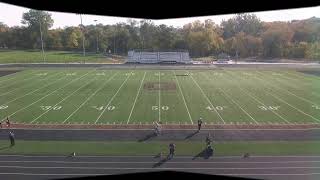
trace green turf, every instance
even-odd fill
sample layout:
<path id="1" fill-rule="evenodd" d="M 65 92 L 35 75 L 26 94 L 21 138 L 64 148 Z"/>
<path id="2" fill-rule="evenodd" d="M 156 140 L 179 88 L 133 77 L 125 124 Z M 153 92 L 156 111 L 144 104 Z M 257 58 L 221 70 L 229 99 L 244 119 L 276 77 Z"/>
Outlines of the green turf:
<path id="1" fill-rule="evenodd" d="M 1 140 L 0 143 L 0 154 L 35 154 L 66 155 L 76 151 L 78 155 L 155 155 L 161 152 L 167 155 L 168 151 L 168 145 L 170 142 L 151 141 L 142 143 L 136 142 L 115 141 L 107 142 L 102 142 L 72 141 L 74 142 L 66 141 L 16 141 L 16 145 L 10 148 L 8 141 Z M 320 155 L 320 141 L 276 141 L 278 142 L 267 141 L 259 142 L 251 141 L 249 142 L 228 142 L 226 143 L 218 142 L 213 145 L 215 151 L 215 155 L 219 156 L 236 155 L 242 155 L 247 152 L 253 155 Z M 176 141 L 176 155 L 181 155 L 194 156 L 200 153 L 205 147 L 204 142 L 194 141 L 196 142 L 186 142 Z"/>
<path id="2" fill-rule="evenodd" d="M 71 68 L 67 69 L 49 69 L 27 70 L 11 75 L 0 77 L 0 120 L 10 116 L 12 120 L 16 122 L 49 124 L 53 123 L 114 124 L 149 124 L 160 119 L 163 123 L 172 124 L 188 124 L 195 123 L 199 117 L 203 118 L 205 123 L 216 124 L 235 124 L 239 123 L 252 124 L 265 124 L 320 123 L 320 77 L 291 70 L 233 70 L 229 69 L 223 70 L 121 70 L 103 70 Z M 175 89 L 164 89 L 165 83 L 173 85 Z M 146 89 L 145 85 L 152 83 L 155 89 Z M 159 85 L 163 88 L 158 89 Z M 187 74 L 190 76 L 181 76 Z"/>
<path id="3" fill-rule="evenodd" d="M 46 51 L 45 54 L 45 62 L 48 63 L 85 63 L 83 62 L 90 63 L 118 63 L 122 61 L 119 59 L 111 59 L 102 55 L 102 54 L 91 53 L 87 53 L 85 57 L 83 56 L 82 52 L 56 51 Z M 6 51 L 4 50 L 0 50 L 0 63 L 42 63 L 43 61 L 42 51 L 34 51 L 10 50 Z"/>

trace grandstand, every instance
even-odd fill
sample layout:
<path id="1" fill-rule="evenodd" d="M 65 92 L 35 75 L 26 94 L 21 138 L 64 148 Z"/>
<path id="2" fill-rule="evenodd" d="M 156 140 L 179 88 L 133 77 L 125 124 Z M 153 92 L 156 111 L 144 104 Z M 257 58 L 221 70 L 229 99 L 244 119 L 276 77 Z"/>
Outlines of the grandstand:
<path id="1" fill-rule="evenodd" d="M 170 51 L 160 52 L 140 51 L 133 50 L 128 52 L 128 57 L 126 63 L 139 63 L 146 64 L 165 63 L 178 63 L 187 64 L 191 63 L 191 60 L 187 51 Z"/>

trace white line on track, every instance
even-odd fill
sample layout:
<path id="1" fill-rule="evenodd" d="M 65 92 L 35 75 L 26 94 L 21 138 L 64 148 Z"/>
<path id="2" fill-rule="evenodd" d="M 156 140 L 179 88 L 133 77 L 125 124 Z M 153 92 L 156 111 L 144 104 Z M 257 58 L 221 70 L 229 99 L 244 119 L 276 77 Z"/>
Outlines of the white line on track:
<path id="1" fill-rule="evenodd" d="M 197 85 L 200 90 L 202 94 L 213 108 L 217 114 L 220 119 L 222 120 L 223 124 L 225 124 L 225 123 L 224 119 L 223 119 L 218 111 L 217 111 L 215 107 L 211 102 L 202 89 L 199 85 L 194 79 L 192 75 L 191 78 L 196 85 Z M 188 73 L 190 74 L 189 71 Z"/>
<path id="2" fill-rule="evenodd" d="M 173 70 L 175 78 L 178 85 L 179 90 L 183 100 L 185 106 L 190 120 L 191 122 L 192 125 L 193 123 L 192 118 L 187 105 L 182 91 L 180 85 L 180 84 L 176 76 L 175 70 L 174 72 Z"/>
<path id="3" fill-rule="evenodd" d="M 305 160 L 297 161 L 291 160 L 293 161 L 220 161 L 222 162 L 216 161 L 167 161 L 166 164 L 286 164 L 295 163 L 293 164 L 302 163 L 320 163 L 320 161 L 310 160 L 311 161 Z M 4 161 L 0 160 L 0 163 L 51 163 L 72 164 L 143 164 L 156 163 L 159 161 L 60 161 L 52 160 L 54 161 L 46 160 L 26 160 L 20 161 L 12 160 L 14 161 L 6 160 Z"/>
<path id="4" fill-rule="evenodd" d="M 131 75 L 132 72 L 128 74 L 131 74 L 127 76 L 127 77 L 123 82 L 116 92 L 106 105 L 103 110 L 97 118 L 94 124 L 96 124 L 99 120 L 110 104 L 116 96 L 123 86 L 127 81 Z"/>
<path id="5" fill-rule="evenodd" d="M 66 118 L 62 123 L 64 123 L 72 116 L 85 104 L 99 91 L 110 81 L 118 74 L 118 72 L 116 73 L 110 77 L 107 81 L 106 80 L 104 84 L 103 82 L 103 85 L 97 89 L 96 90 L 96 91 L 91 94 L 81 105 Z"/>
<path id="6" fill-rule="evenodd" d="M 30 176 L 92 176 L 107 175 L 111 175 L 109 174 L 84 174 L 80 173 L 74 174 L 68 174 L 70 173 L 66 174 L 62 173 L 57 174 L 51 173 L 9 173 L 3 172 L 5 173 L 0 172 L 0 175 L 15 175 Z"/>
<path id="7" fill-rule="evenodd" d="M 74 167 L 64 166 L 66 167 L 60 166 L 52 166 L 48 167 L 40 166 L 0 166 L 0 168 L 4 168 L 23 169 L 77 169 L 96 170 L 152 170 L 156 169 L 152 167 Z M 257 169 L 265 170 L 270 169 L 268 170 L 285 169 L 320 169 L 320 167 L 311 166 L 309 167 L 253 167 L 249 168 L 245 167 L 230 167 L 232 168 L 224 167 L 220 167 L 222 168 L 216 167 L 207 167 L 209 168 L 199 167 L 200 168 L 194 167 L 191 168 L 187 167 L 179 167 L 159 168 L 155 168 L 157 169 L 161 169 L 170 170 L 174 169 L 181 170 L 259 170 Z"/>
<path id="8" fill-rule="evenodd" d="M 252 95 L 246 90 L 240 87 L 241 86 L 237 83 L 234 84 L 237 84 L 238 88 L 244 92 L 257 102 L 262 105 L 265 106 L 266 106 L 265 104 L 260 101 L 255 97 Z M 270 111 L 272 112 L 283 120 L 285 121 L 285 122 L 290 124 L 292 122 L 290 122 L 279 114 L 273 110 L 271 109 Z M 232 74 L 231 76 L 233 76 Z"/>
<path id="9" fill-rule="evenodd" d="M 51 107 L 55 107 L 66 100 L 81 89 L 89 84 L 94 81 L 97 77 L 97 76 L 95 77 L 91 80 L 87 82 L 89 83 L 85 83 L 77 89 L 75 90 L 67 96 L 65 97 L 57 103 Z M 32 123 L 47 113 L 53 109 L 49 109 L 47 110 L 38 116 L 39 117 L 34 118 L 31 122 Z"/>
<path id="10" fill-rule="evenodd" d="M 297 173 L 290 174 L 280 173 L 282 174 L 276 173 L 268 174 L 264 173 L 262 174 L 246 173 L 233 173 L 231 174 L 217 174 L 215 175 L 230 176 L 305 176 L 316 175 L 320 175 L 320 173 L 309 173 L 295 174 Z"/>
<path id="11" fill-rule="evenodd" d="M 131 110 L 127 121 L 127 123 L 128 125 L 133 111 L 134 110 L 137 99 L 140 93 L 140 90 L 142 86 L 143 82 L 145 78 L 146 72 L 144 72 L 144 75 L 142 79 L 138 90 L 136 96 Z"/>
<path id="12" fill-rule="evenodd" d="M 90 71 L 88 72 L 87 73 L 83 75 L 78 78 L 74 79 L 71 81 L 67 83 L 63 86 L 57 89 L 46 95 L 42 97 L 36 101 L 35 101 L 27 106 L 25 106 L 22 108 L 9 115 L 9 117 L 16 114 L 17 113 L 29 107 L 45 98 L 49 96 L 55 92 L 67 86 L 75 81 L 76 81 L 86 75 L 92 71 Z M 2 121 L 6 119 L 5 118 L 3 119 L 2 120 Z"/>
<path id="13" fill-rule="evenodd" d="M 23 95 L 9 101 L 3 104 L 3 105 L 16 101 L 16 100 L 24 97 L 30 94 L 32 94 L 37 91 L 39 91 L 39 90 L 44 88 L 56 82 L 57 82 L 62 79 L 66 77 L 62 77 L 54 81 L 50 81 L 52 82 L 47 84 L 46 85 L 36 89 L 35 90 Z M 55 77 L 55 76 L 60 74 L 63 72 L 59 72 L 61 73 L 58 73 L 54 75 L 51 77 L 49 78 Z M 48 78 L 50 77 L 47 77 L 44 79 Z"/>
<path id="14" fill-rule="evenodd" d="M 150 158 L 154 158 L 154 155 L 135 155 L 131 156 L 127 155 L 117 155 L 113 156 L 107 155 L 79 155 L 78 158 L 104 158 L 102 157 L 109 158 L 143 158 L 141 157 Z M 253 155 L 255 156 L 251 156 L 251 160 L 254 158 L 320 158 L 320 155 L 273 155 L 275 156 L 269 155 Z M 48 158 L 66 157 L 66 155 L 28 155 L 0 154 L 0 157 L 19 157 L 26 158 L 30 157 L 35 158 Z M 235 158 L 239 160 L 242 159 L 243 156 L 215 156 L 210 158 L 211 159 L 226 159 L 224 158 L 230 159 Z M 174 159 L 177 159 L 194 158 L 194 156 L 175 156 Z"/>

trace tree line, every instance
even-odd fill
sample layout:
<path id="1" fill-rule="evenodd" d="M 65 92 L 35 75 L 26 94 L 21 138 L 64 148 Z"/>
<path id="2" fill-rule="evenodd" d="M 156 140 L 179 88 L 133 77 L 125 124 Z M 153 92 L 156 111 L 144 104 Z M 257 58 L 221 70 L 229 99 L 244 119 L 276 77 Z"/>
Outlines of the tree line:
<path id="1" fill-rule="evenodd" d="M 313 17 L 305 20 L 295 20 L 288 22 L 263 22 L 255 14 L 238 14 L 227 20 L 223 20 L 219 26 L 209 19 L 203 22 L 195 21 L 178 28 L 162 24 L 157 26 L 151 20 L 145 20 L 137 21 L 129 18 L 126 23 L 118 23 L 114 25 L 105 25 L 101 24 L 84 26 L 72 26 L 63 28 L 51 29 L 54 23 L 50 13 L 42 11 L 31 10 L 23 14 L 21 22 L 26 26 L 19 26 L 9 27 L 0 21 L 0 48 L 17 49 L 41 49 L 40 27 L 42 31 L 45 50 L 71 50 L 78 51 L 82 50 L 82 40 L 84 35 L 85 41 L 85 47 L 87 51 L 97 52 L 109 52 L 122 55 L 126 55 L 129 50 L 135 49 L 162 50 L 177 50 L 183 49 L 188 50 L 192 57 L 218 56 L 218 54 L 225 53 L 233 57 L 245 58 L 250 57 L 273 58 L 297 58 L 320 59 L 320 18 Z"/>

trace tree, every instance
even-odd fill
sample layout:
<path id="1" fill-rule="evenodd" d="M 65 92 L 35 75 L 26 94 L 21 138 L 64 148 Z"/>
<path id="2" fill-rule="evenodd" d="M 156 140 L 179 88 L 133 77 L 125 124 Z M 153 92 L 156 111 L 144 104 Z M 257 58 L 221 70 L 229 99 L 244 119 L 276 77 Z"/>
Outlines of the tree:
<path id="1" fill-rule="evenodd" d="M 6 44 L 7 36 L 9 29 L 9 27 L 5 24 L 1 22 L 0 23 L 0 48 L 6 47 L 7 46 Z"/>
<path id="2" fill-rule="evenodd" d="M 79 27 L 68 27 L 66 28 L 65 28 L 61 35 L 62 37 L 62 41 L 63 47 L 70 50 L 75 49 L 81 49 L 82 47 L 82 43 L 81 45 L 82 39 L 82 33 Z"/>
<path id="3" fill-rule="evenodd" d="M 266 57 L 284 57 L 288 55 L 288 51 L 287 47 L 289 46 L 293 36 L 293 32 L 291 28 L 288 25 L 288 23 L 279 22 L 275 22 L 273 23 L 268 23 L 264 26 L 266 26 L 266 31 L 262 34 L 263 54 Z"/>
<path id="4" fill-rule="evenodd" d="M 54 22 L 52 18 L 51 19 L 51 14 L 48 13 L 43 11 L 33 10 L 29 10 L 28 12 L 24 13 L 23 14 L 21 23 L 27 25 L 28 29 L 29 33 L 28 31 L 30 41 L 28 42 L 33 45 L 32 46 L 33 48 L 40 47 L 40 26 L 41 24 L 41 29 L 43 34 L 43 38 L 46 39 L 46 36 L 47 38 L 49 28 L 51 28 Z"/>
<path id="5" fill-rule="evenodd" d="M 227 20 L 228 21 L 223 21 L 221 22 L 221 26 L 223 30 L 223 37 L 226 39 L 230 38 L 241 32 L 254 36 L 259 36 L 262 30 L 262 23 L 258 17 L 256 15 L 252 14 L 239 14 L 234 17 Z"/>

